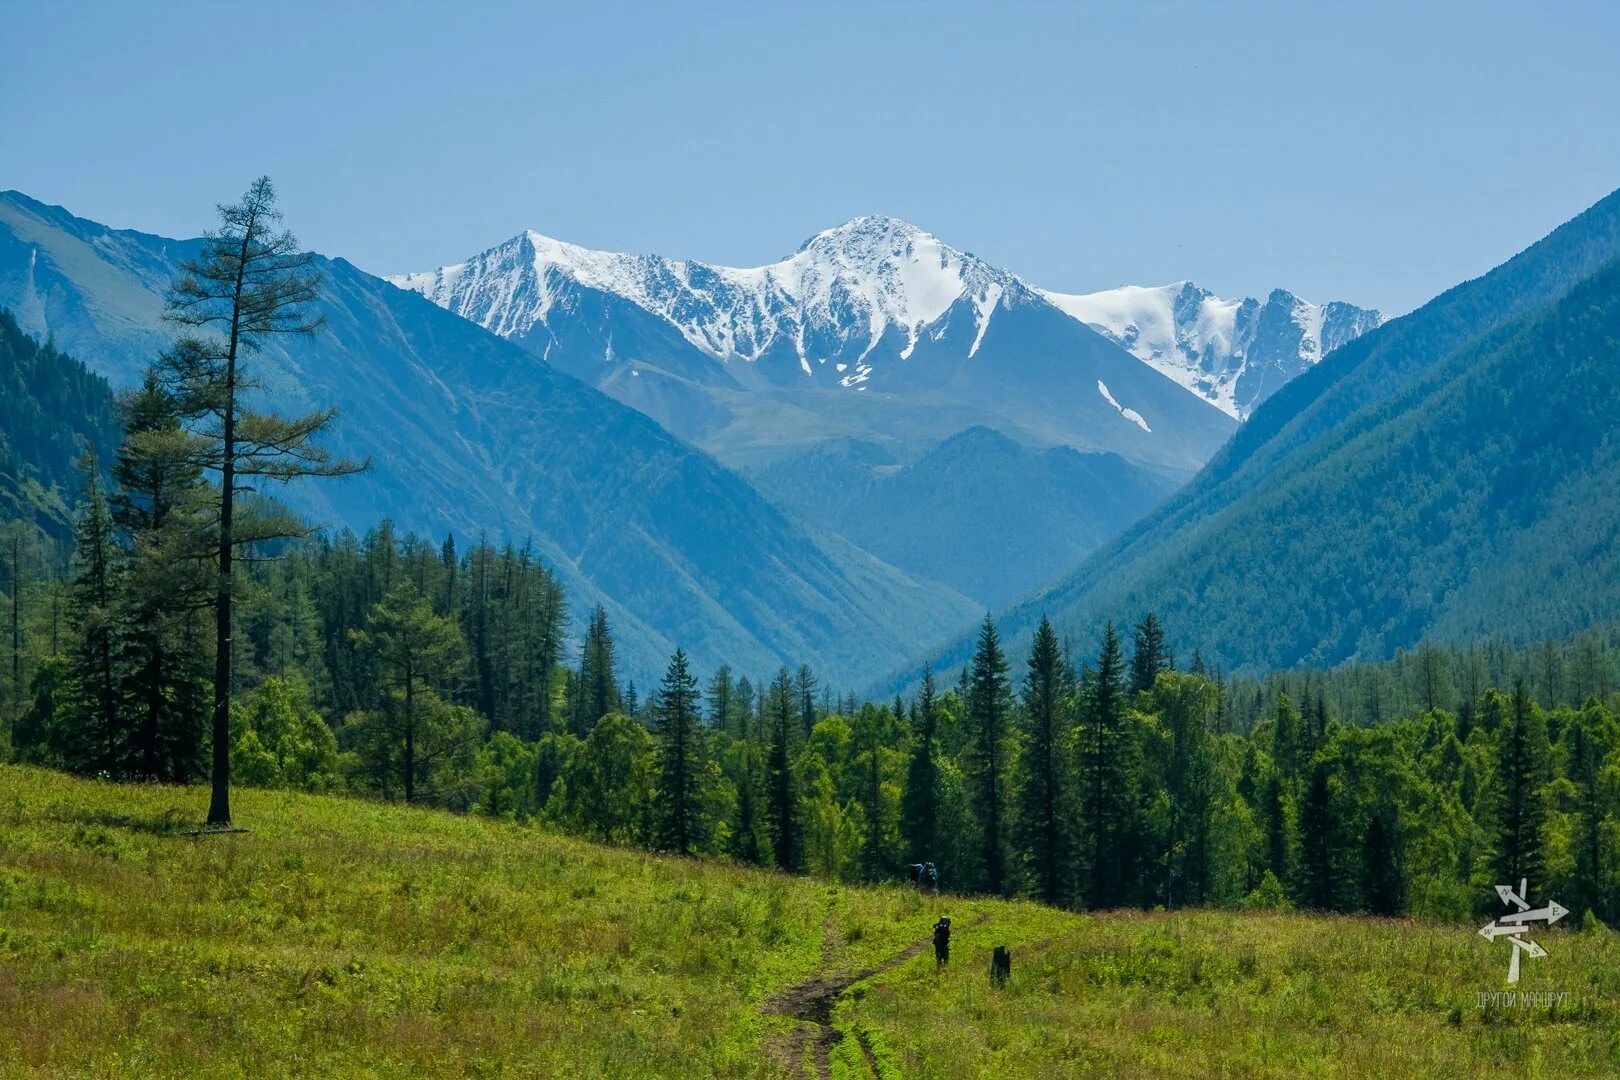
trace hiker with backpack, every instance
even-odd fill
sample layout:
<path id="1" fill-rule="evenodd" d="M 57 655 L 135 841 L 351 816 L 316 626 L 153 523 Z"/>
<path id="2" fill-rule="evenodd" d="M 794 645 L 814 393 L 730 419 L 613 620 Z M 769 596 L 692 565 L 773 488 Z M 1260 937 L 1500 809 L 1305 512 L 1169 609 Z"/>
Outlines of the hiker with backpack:
<path id="1" fill-rule="evenodd" d="M 949 962 L 949 947 L 951 931 L 951 919 L 947 916 L 943 916 L 933 925 L 933 938 L 936 960 L 936 966 L 943 966 Z"/>

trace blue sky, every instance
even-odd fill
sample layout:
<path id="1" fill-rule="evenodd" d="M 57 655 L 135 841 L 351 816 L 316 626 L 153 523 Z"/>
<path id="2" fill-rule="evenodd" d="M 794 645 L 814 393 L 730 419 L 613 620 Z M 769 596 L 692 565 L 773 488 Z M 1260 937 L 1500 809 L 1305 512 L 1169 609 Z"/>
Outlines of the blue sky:
<path id="1" fill-rule="evenodd" d="M 308 245 L 378 272 L 433 268 L 530 228 L 582 244 L 751 265 L 780 258 L 811 233 L 867 211 L 902 217 L 1048 288 L 1075 291 L 1191 278 L 1228 295 L 1285 286 L 1313 300 L 1346 299 L 1401 312 L 1498 261 L 1620 185 L 1620 4 L 1547 4 L 568 4 L 62 4 L 0 0 L 0 183 L 114 225 L 189 236 L 261 171 L 276 179 L 290 224 Z"/>

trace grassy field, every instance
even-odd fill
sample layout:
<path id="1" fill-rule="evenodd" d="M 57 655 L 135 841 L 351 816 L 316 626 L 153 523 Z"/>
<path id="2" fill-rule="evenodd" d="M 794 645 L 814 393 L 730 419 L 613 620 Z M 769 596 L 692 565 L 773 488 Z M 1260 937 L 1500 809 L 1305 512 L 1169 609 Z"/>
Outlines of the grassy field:
<path id="1" fill-rule="evenodd" d="M 816 1076 L 1449 1076 L 1576 1077 L 1620 1074 L 1620 938 L 1606 930 L 1541 934 L 1550 957 L 1529 962 L 1519 990 L 1564 994 L 1550 1003 L 1480 1004 L 1480 993 L 1504 990 L 1507 945 L 1482 941 L 1469 926 L 1226 912 L 1080 916 L 1020 903 L 925 898 L 903 889 L 864 889 L 598 847 L 527 827 L 356 801 L 240 790 L 233 799 L 242 834 L 188 838 L 207 800 L 204 790 L 94 783 L 21 767 L 0 767 L 0 1076 Z M 918 945 L 941 910 L 960 927 L 950 967 L 941 973 Z M 1013 949 L 1013 979 L 998 990 L 985 977 L 991 945 Z"/>

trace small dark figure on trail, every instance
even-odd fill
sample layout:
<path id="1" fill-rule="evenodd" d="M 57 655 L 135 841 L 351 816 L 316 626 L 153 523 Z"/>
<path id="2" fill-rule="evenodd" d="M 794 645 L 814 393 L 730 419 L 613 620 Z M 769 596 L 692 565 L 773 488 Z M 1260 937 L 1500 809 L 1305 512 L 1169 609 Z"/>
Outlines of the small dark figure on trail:
<path id="1" fill-rule="evenodd" d="M 923 863 L 910 864 L 908 868 L 913 884 L 921 888 L 926 884 L 926 879 L 927 864 Z"/>
<path id="2" fill-rule="evenodd" d="M 936 965 L 946 965 L 949 960 L 949 949 L 951 930 L 951 922 L 949 917 L 942 917 L 933 925 L 933 938 L 936 960 Z"/>

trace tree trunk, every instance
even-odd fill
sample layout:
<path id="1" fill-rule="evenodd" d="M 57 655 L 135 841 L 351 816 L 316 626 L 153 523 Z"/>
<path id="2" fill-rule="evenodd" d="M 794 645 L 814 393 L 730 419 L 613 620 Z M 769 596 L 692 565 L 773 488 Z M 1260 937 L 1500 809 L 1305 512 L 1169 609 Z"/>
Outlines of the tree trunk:
<path id="1" fill-rule="evenodd" d="M 229 716 L 232 663 L 232 580 L 235 462 L 235 379 L 241 302 L 249 243 L 255 231 L 251 221 L 244 230 L 236 277 L 231 326 L 226 361 L 226 399 L 222 418 L 221 511 L 219 524 L 218 579 L 216 589 L 216 648 L 212 724 L 211 798 L 207 821 L 208 825 L 229 825 L 231 821 L 229 802 L 230 759 L 229 754 Z"/>

